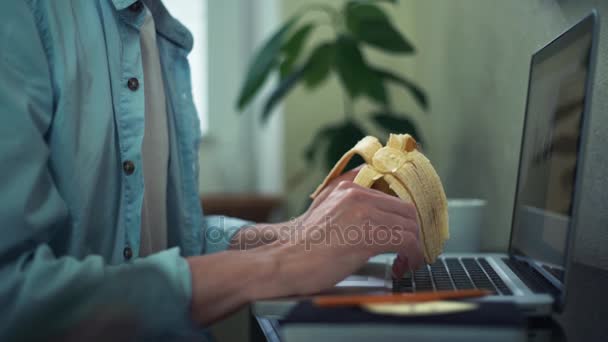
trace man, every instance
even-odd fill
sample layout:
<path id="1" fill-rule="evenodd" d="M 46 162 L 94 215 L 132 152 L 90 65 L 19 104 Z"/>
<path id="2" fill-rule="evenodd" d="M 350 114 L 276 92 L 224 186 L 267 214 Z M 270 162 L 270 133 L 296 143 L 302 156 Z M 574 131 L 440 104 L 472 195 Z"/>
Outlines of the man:
<path id="1" fill-rule="evenodd" d="M 66 337 L 90 323 L 106 324 L 110 321 L 132 323 L 139 337 L 178 336 L 204 330 L 204 326 L 256 299 L 311 293 L 328 288 L 359 268 L 373 255 L 385 252 L 399 252 L 393 271 L 398 274 L 422 262 L 414 207 L 395 198 L 352 184 L 352 173 L 331 184 L 300 218 L 280 225 L 250 225 L 237 219 L 202 216 L 197 190 L 199 126 L 192 100 L 186 56 L 193 42 L 190 33 L 167 13 L 160 0 L 139 1 L 131 0 L 4 0 L 0 6 L 0 43 L 3 49 L 0 61 L 0 222 L 0 340 L 31 338 Z M 373 236 L 382 229 L 392 237 L 380 243 L 369 239 L 344 240 L 347 229 Z"/>

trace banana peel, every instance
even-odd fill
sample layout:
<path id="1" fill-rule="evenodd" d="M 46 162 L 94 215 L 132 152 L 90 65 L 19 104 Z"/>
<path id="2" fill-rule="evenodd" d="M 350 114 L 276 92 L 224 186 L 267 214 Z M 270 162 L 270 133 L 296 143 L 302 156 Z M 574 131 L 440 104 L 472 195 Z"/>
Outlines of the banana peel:
<path id="1" fill-rule="evenodd" d="M 372 188 L 396 196 L 405 202 L 415 204 L 417 215 L 417 219 L 420 229 L 420 236 L 426 263 L 433 263 L 441 253 L 445 243 L 449 237 L 447 199 L 440 179 L 430 162 L 417 148 L 416 140 L 408 134 L 391 134 L 385 147 L 374 137 L 368 136 L 359 141 L 352 149 L 346 152 L 311 196 L 314 199 L 330 182 L 341 174 L 348 163 L 355 154 L 359 155 L 364 159 L 365 163 L 356 176 L 353 182 L 363 187 Z"/>

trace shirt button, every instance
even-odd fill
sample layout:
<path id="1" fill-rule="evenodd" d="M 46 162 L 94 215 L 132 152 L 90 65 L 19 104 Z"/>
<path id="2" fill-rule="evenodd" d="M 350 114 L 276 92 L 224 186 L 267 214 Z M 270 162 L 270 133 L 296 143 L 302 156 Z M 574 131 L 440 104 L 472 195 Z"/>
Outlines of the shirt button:
<path id="1" fill-rule="evenodd" d="M 126 175 L 132 175 L 135 170 L 135 166 L 133 162 L 129 160 L 123 162 L 123 171 L 124 171 Z"/>
<path id="2" fill-rule="evenodd" d="M 124 248 L 123 252 L 123 256 L 125 260 L 129 260 L 133 257 L 132 249 L 128 246 Z"/>
<path id="3" fill-rule="evenodd" d="M 139 82 L 137 78 L 130 78 L 127 83 L 128 88 L 132 91 L 136 91 L 139 87 Z"/>
<path id="4" fill-rule="evenodd" d="M 140 12 L 143 8 L 143 5 L 141 1 L 136 1 L 127 8 L 132 12 L 136 13 Z"/>

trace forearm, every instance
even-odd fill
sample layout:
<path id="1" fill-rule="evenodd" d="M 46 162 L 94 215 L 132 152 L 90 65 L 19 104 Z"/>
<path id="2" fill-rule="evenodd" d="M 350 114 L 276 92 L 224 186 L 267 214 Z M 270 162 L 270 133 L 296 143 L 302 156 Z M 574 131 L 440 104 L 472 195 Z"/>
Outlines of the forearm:
<path id="1" fill-rule="evenodd" d="M 258 249 L 243 251 L 226 251 L 204 256 L 191 257 L 187 259 L 192 276 L 192 316 L 195 321 L 205 324 L 211 323 L 226 316 L 253 300 L 281 295 L 281 291 L 274 280 L 279 267 L 278 260 L 272 252 L 263 247 Z"/>
<path id="2" fill-rule="evenodd" d="M 193 320 L 206 325 L 223 318 L 246 304 L 256 300 L 314 293 L 331 286 L 358 268 L 368 256 L 334 256 L 335 251 L 322 249 L 311 252 L 305 244 L 281 243 L 277 241 L 251 250 L 231 250 L 208 255 L 187 258 L 192 277 L 192 303 L 191 313 Z M 345 272 L 334 272 L 334 267 L 327 267 L 328 258 L 340 265 L 350 264 Z"/>

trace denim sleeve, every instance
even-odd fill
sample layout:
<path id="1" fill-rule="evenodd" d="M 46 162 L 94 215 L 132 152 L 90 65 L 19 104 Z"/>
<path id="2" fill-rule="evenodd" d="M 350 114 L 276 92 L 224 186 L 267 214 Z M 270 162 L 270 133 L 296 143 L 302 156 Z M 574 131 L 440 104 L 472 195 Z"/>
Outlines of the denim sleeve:
<path id="1" fill-rule="evenodd" d="M 190 273 L 185 259 L 181 258 L 177 247 L 124 265 L 106 266 L 101 256 L 92 255 L 80 260 L 68 256 L 56 257 L 48 245 L 42 244 L 29 251 L 23 251 L 13 260 L 3 263 L 0 270 L 0 296 L 2 303 L 0 307 L 0 340 L 43 340 L 63 337 L 84 330 L 106 330 L 112 327 L 118 327 L 125 330 L 116 332 L 115 337 L 136 336 L 146 338 L 195 331 L 188 317 L 191 288 Z"/>
<path id="2" fill-rule="evenodd" d="M 241 219 L 223 216 L 204 216 L 204 237 L 205 241 L 204 248 L 204 253 L 207 254 L 223 251 L 227 249 L 233 236 L 241 229 L 245 227 L 253 224 L 253 222 L 247 221 Z"/>
<path id="3" fill-rule="evenodd" d="M 191 277 L 186 260 L 181 257 L 177 248 L 124 265 L 108 266 L 102 256 L 94 255 L 81 259 L 63 255 L 64 236 L 57 232 L 69 231 L 69 211 L 54 183 L 53 176 L 48 166 L 49 152 L 45 136 L 51 123 L 53 108 L 53 97 L 49 67 L 35 19 L 24 1 L 8 0 L 0 4 L 0 107 L 0 341 L 48 339 L 80 328 L 88 332 L 88 323 L 116 321 L 117 326 L 140 335 L 156 335 L 190 325 L 189 315 L 191 291 Z"/>

